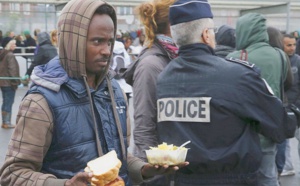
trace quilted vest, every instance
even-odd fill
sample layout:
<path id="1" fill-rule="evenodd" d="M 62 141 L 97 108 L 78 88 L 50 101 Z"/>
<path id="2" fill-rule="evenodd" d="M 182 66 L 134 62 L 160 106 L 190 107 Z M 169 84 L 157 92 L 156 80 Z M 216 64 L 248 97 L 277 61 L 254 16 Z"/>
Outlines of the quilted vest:
<path id="1" fill-rule="evenodd" d="M 54 125 L 52 142 L 44 159 L 42 168 L 42 172 L 52 174 L 63 179 L 68 179 L 72 177 L 77 173 L 83 171 L 86 166 L 88 161 L 92 160 L 98 157 L 96 141 L 96 136 L 94 130 L 94 126 L 90 107 L 90 103 L 86 89 L 83 82 L 79 80 L 70 79 L 67 83 L 62 85 L 59 92 L 55 92 L 46 88 L 36 85 L 31 88 L 28 93 L 40 93 L 45 97 L 52 112 Z M 91 94 L 97 123 L 97 128 L 100 138 L 102 149 L 104 154 L 112 150 L 116 151 L 119 159 L 123 162 L 119 174 L 125 182 L 127 186 L 131 185 L 128 178 L 127 161 L 123 159 L 120 140 L 116 124 L 113 113 L 111 101 L 106 81 L 104 81 L 97 90 L 91 90 Z M 121 123 L 126 150 L 128 146 L 127 142 L 126 107 L 126 103 L 121 90 L 117 82 L 112 79 L 112 85 L 114 93 L 118 115 Z"/>

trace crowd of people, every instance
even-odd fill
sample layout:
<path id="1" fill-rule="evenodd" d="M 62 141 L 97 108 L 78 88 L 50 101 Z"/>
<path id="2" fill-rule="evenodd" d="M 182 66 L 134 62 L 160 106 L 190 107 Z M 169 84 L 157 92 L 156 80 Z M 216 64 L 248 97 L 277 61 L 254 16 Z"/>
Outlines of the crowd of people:
<path id="1" fill-rule="evenodd" d="M 2 95 L 2 104 L 1 108 L 2 114 L 2 123 L 1 127 L 5 129 L 11 129 L 15 128 L 15 125 L 11 123 L 12 106 L 14 102 L 15 93 L 18 87 L 21 83 L 27 85 L 30 79 L 29 78 L 35 66 L 45 64 L 57 55 L 57 31 L 55 30 L 51 31 L 51 36 L 46 32 L 42 32 L 38 29 L 34 29 L 34 39 L 31 35 L 29 30 L 25 30 L 22 35 L 15 35 L 14 31 L 9 31 L 4 38 L 0 37 L 0 40 L 2 48 L 0 52 L 1 58 L 0 84 Z M 33 53 L 33 59 L 30 66 L 24 75 L 20 75 L 18 62 L 14 53 Z M 0 34 L 2 34 L 1 30 Z"/>
<path id="2" fill-rule="evenodd" d="M 296 137 L 299 143 L 298 150 L 300 154 L 300 80 L 299 32 L 285 33 L 273 27 L 267 26 L 265 17 L 258 13 L 249 13 L 239 17 L 234 27 L 225 24 L 216 27 L 208 0 L 150 0 L 137 5 L 136 12 L 144 29 L 137 32 L 135 39 L 117 29 L 117 16 L 114 8 L 108 3 L 98 0 L 72 0 L 67 3 L 59 17 L 57 29 L 50 33 L 35 30 L 36 39 L 32 38 L 29 31 L 24 31 L 26 40 L 18 39 L 11 33 L 1 41 L 3 48 L 0 52 L 0 77 L 11 77 L 0 82 L 3 99 L 2 110 L 2 129 L 15 128 L 9 144 L 5 161 L 0 170 L 0 185 L 89 185 L 94 174 L 83 171 L 87 162 L 115 150 L 122 164 L 118 175 L 126 186 L 136 185 L 143 186 L 197 186 L 201 185 L 222 186 L 280 186 L 279 176 L 296 174 L 290 153 L 290 138 Z M 34 61 L 25 74 L 30 77 L 31 84 L 19 107 L 16 125 L 11 124 L 11 109 L 15 94 L 20 81 L 19 67 L 13 52 L 18 41 L 25 46 L 35 41 Z M 162 143 L 179 145 L 190 140 L 186 161 L 174 166 L 164 165 L 153 165 L 149 163 L 145 151 Z M 130 126 L 128 101 L 133 96 L 134 126 Z M 133 154 L 127 151 L 132 134 L 134 141 Z M 130 127 L 134 127 L 133 135 Z"/>

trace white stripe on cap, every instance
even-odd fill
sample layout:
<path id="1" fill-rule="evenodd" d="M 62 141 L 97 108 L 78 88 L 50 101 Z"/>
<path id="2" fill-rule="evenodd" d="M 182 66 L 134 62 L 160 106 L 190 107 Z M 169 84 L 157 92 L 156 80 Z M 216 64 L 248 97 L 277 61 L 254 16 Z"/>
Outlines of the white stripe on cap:
<path id="1" fill-rule="evenodd" d="M 185 4 L 196 3 L 209 4 L 208 2 L 196 1 L 191 1 L 189 2 L 188 2 L 176 5 L 171 5 L 170 8 L 173 7 L 177 7 L 187 5 Z"/>

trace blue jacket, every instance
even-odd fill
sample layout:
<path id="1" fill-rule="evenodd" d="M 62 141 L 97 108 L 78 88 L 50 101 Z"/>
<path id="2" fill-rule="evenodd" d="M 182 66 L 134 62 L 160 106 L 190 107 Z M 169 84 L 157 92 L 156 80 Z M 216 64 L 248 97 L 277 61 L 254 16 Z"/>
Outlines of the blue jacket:
<path id="1" fill-rule="evenodd" d="M 52 143 L 44 159 L 42 172 L 52 174 L 60 178 L 71 178 L 77 173 L 83 170 L 86 166 L 87 162 L 98 157 L 95 132 L 90 106 L 90 101 L 83 80 L 69 78 L 59 63 L 58 57 L 54 59 L 44 66 L 39 66 L 34 69 L 36 75 L 43 79 L 49 80 L 49 83 L 53 83 L 57 85 L 61 85 L 58 91 L 53 88 L 47 88 L 45 84 L 41 86 L 36 84 L 32 86 L 28 93 L 40 93 L 45 97 L 52 111 L 55 125 L 53 133 Z M 122 161 L 122 166 L 119 174 L 124 180 L 127 186 L 130 185 L 128 177 L 126 160 L 123 159 L 120 140 L 114 117 L 109 93 L 106 80 L 95 90 L 91 90 L 92 99 L 97 123 L 97 129 L 99 133 L 102 149 L 104 154 L 112 150 L 116 151 L 120 160 Z M 114 92 L 117 109 L 122 127 L 126 150 L 127 149 L 126 138 L 127 131 L 126 118 L 126 103 L 121 90 L 117 82 L 112 79 L 112 84 Z"/>
<path id="2" fill-rule="evenodd" d="M 256 174 L 260 165 L 262 154 L 258 134 L 262 134 L 277 142 L 283 141 L 289 133 L 295 130 L 285 126 L 287 115 L 280 100 L 273 95 L 261 78 L 258 69 L 253 65 L 246 62 L 235 60 L 227 61 L 214 55 L 212 48 L 203 44 L 192 44 L 179 48 L 179 57 L 170 62 L 158 78 L 157 88 L 158 122 L 159 141 L 179 145 L 186 141 L 191 140 L 187 156 L 190 165 L 181 169 L 176 173 L 175 180 L 179 185 L 226 184 L 254 184 L 257 178 Z"/>
<path id="3" fill-rule="evenodd" d="M 291 69 L 293 76 L 293 82 L 292 86 L 286 93 L 286 94 L 288 98 L 289 103 L 293 103 L 294 104 L 299 108 L 300 108 L 300 56 L 296 54 L 289 56 L 289 57 L 291 64 Z"/>

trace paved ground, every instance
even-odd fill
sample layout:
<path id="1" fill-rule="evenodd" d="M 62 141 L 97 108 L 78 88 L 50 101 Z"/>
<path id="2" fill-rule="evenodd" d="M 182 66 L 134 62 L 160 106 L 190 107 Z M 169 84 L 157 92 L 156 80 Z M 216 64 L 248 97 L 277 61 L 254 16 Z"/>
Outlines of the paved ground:
<path id="1" fill-rule="evenodd" d="M 296 172 L 296 175 L 292 176 L 290 176 L 280 177 L 281 185 L 282 186 L 300 186 L 300 163 L 297 148 L 298 141 L 296 139 L 292 139 L 291 142 L 292 153 L 292 157 Z M 4 161 L 5 156 L 9 140 L 13 130 L 9 130 L 0 128 L 0 167 L 1 167 Z M 15 121 L 17 112 L 18 111 L 18 107 L 27 89 L 25 87 L 23 88 L 19 88 L 18 90 L 15 98 L 15 102 L 13 106 L 13 112 L 12 121 Z M 132 108 L 132 99 L 131 99 L 129 104 L 131 117 L 132 118 L 133 109 Z M 1 90 L 0 93 L 0 104 L 2 104 L 2 99 Z M 132 151 L 132 148 L 130 146 L 129 151 Z M 133 139 L 131 139 L 131 144 L 133 143 Z"/>

